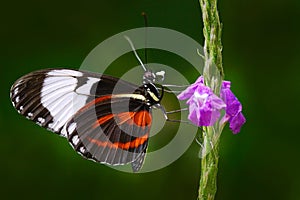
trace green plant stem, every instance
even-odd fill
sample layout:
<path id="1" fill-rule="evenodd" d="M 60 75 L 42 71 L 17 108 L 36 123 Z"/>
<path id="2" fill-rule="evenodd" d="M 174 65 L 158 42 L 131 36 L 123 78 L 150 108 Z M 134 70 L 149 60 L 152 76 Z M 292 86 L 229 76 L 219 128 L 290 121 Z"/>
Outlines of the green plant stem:
<path id="1" fill-rule="evenodd" d="M 205 65 L 203 74 L 205 82 L 205 84 L 211 88 L 215 94 L 219 95 L 222 81 L 224 74 L 222 63 L 222 52 L 221 33 L 222 25 L 221 25 L 217 8 L 217 0 L 199 0 L 202 12 L 203 23 L 204 25 L 203 32 L 205 40 L 204 47 Z M 198 197 L 199 200 L 214 200 L 217 189 L 217 174 L 218 170 L 219 150 L 219 137 L 222 131 L 222 127 L 219 126 L 219 121 L 213 126 L 203 128 L 203 145 L 201 155 L 202 159 L 201 162 L 201 173 Z"/>
<path id="2" fill-rule="evenodd" d="M 218 12 L 217 7 L 217 0 L 199 0 L 202 12 L 202 16 L 204 28 L 203 29 L 203 34 L 205 39 L 204 48 L 204 52 L 206 60 L 210 62 L 211 66 L 213 62 L 216 65 L 220 73 L 221 77 L 223 77 L 224 73 L 222 63 L 222 44 L 221 39 L 222 29 L 222 25 L 220 21 Z"/>
<path id="3" fill-rule="evenodd" d="M 218 166 L 219 154 L 218 156 L 219 150 L 219 143 L 217 140 L 215 144 L 212 144 L 213 138 L 214 138 L 213 134 L 214 134 L 213 128 L 209 127 L 208 127 L 204 129 L 205 135 L 203 138 L 202 160 L 201 161 L 201 173 L 199 189 L 198 194 L 198 199 L 201 200 L 213 200 L 215 196 L 217 189 L 217 178 Z"/>

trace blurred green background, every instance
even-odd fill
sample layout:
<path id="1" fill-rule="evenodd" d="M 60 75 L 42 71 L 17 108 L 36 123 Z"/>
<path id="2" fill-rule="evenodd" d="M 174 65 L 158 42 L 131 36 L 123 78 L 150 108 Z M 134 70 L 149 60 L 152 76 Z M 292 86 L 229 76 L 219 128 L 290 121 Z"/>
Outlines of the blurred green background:
<path id="1" fill-rule="evenodd" d="M 183 156 L 171 165 L 158 171 L 145 174 L 133 174 L 123 173 L 93 162 L 84 160 L 74 152 L 66 140 L 30 122 L 16 112 L 10 103 L 9 94 L 10 87 L 17 78 L 34 70 L 53 67 L 61 67 L 78 68 L 87 54 L 97 45 L 107 38 L 122 31 L 143 26 L 143 20 L 139 13 L 146 11 L 149 17 L 149 26 L 164 27 L 182 32 L 203 44 L 201 15 L 198 1 L 167 0 L 163 1 L 153 0 L 66 1 L 40 1 L 34 0 L 22 1 L 1 1 L 0 21 L 1 25 L 1 52 L 0 56 L 1 70 L 0 98 L 1 108 L 0 112 L 1 140 L 0 150 L 1 154 L 0 174 L 1 182 L 0 192 L 3 199 L 111 199 L 137 200 L 142 199 L 196 199 L 199 179 L 200 161 L 197 157 L 199 147 L 194 143 Z M 300 199 L 300 151 L 299 116 L 300 30 L 299 26 L 300 14 L 300 0 L 277 1 L 267 0 L 262 1 L 229 0 L 219 2 L 219 10 L 223 25 L 224 63 L 226 78 L 232 81 L 232 89 L 242 102 L 247 122 L 239 135 L 233 135 L 226 126 L 221 138 L 221 151 L 219 167 L 217 200 L 232 200 L 275 199 L 295 200 Z M 149 59 L 158 62 L 167 58 L 154 53 L 149 55 Z M 137 65 L 133 55 L 124 65 Z M 171 66 L 173 61 L 169 60 L 167 64 Z"/>

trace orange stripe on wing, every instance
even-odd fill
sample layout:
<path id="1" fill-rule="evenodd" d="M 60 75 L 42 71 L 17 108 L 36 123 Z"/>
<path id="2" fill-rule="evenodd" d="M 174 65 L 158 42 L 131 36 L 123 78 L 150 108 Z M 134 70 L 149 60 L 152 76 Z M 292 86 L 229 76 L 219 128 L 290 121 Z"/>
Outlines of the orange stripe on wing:
<path id="1" fill-rule="evenodd" d="M 118 123 L 121 124 L 125 123 L 125 122 L 129 124 L 129 125 L 133 125 L 134 124 L 141 127 L 149 126 L 151 124 L 152 120 L 152 118 L 149 112 L 145 110 L 141 110 L 143 111 L 133 112 L 125 112 L 117 114 L 114 116 L 118 118 Z"/>
<path id="2" fill-rule="evenodd" d="M 118 142 L 113 143 L 109 141 L 104 142 L 96 139 L 90 138 L 87 139 L 92 143 L 96 144 L 98 146 L 106 147 L 106 146 L 110 148 L 120 148 L 126 150 L 128 150 L 130 148 L 136 148 L 145 143 L 148 139 L 148 134 L 145 135 L 137 138 L 129 142 L 124 143 Z"/>
<path id="3" fill-rule="evenodd" d="M 106 115 L 96 120 L 96 121 L 93 126 L 93 128 L 95 128 L 104 123 L 112 119 L 114 116 L 113 114 L 109 114 L 107 115 Z"/>
<path id="4" fill-rule="evenodd" d="M 131 119 L 133 119 L 135 114 L 137 113 L 135 112 L 124 112 L 116 114 L 115 115 L 117 119 L 118 124 L 129 123 L 131 125 L 133 124 L 133 120 Z"/>
<path id="5" fill-rule="evenodd" d="M 82 112 L 86 110 L 92 106 L 100 102 L 105 101 L 111 99 L 111 95 L 105 95 L 107 96 L 102 96 L 95 99 L 91 101 L 81 108 L 78 112 Z"/>
<path id="6" fill-rule="evenodd" d="M 120 124 L 127 123 L 130 125 L 134 125 L 134 124 L 140 127 L 144 128 L 147 126 L 151 125 L 152 119 L 152 118 L 148 111 L 141 111 L 137 112 L 124 112 L 116 114 L 109 114 L 102 117 L 96 120 L 93 126 L 94 129 L 100 125 L 101 125 L 114 118 L 118 121 L 116 121 L 120 126 Z"/>
<path id="7" fill-rule="evenodd" d="M 151 124 L 152 120 L 152 118 L 149 112 L 145 110 L 141 110 L 143 111 L 140 111 L 135 114 L 133 119 L 136 125 L 143 127 L 148 126 Z"/>

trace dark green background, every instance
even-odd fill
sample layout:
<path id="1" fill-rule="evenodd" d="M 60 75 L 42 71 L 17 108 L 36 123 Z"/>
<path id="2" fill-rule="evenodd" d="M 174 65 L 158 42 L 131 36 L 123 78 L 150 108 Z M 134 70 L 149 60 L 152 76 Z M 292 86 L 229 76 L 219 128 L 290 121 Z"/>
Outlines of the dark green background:
<path id="1" fill-rule="evenodd" d="M 177 30 L 193 38 L 203 45 L 201 14 L 197 0 L 179 1 L 138 0 L 80 1 L 40 1 L 36 0 L 20 1 L 1 2 L 0 16 L 1 32 L 1 48 L 0 61 L 1 65 L 0 92 L 1 110 L 0 114 L 1 136 L 0 193 L 2 198 L 9 199 L 113 199 L 135 200 L 142 199 L 196 199 L 199 177 L 200 161 L 197 157 L 199 147 L 195 144 L 178 160 L 166 168 L 146 174 L 127 174 L 93 162 L 84 160 L 73 151 L 66 140 L 41 128 L 18 114 L 11 105 L 9 97 L 9 89 L 16 79 L 25 74 L 38 69 L 63 66 L 77 69 L 85 57 L 94 47 L 107 38 L 122 31 L 143 26 L 143 20 L 140 16 L 141 11 L 146 11 L 149 16 L 149 25 Z M 300 1 L 256 0 L 221 0 L 218 5 L 223 25 L 224 63 L 226 78 L 232 81 L 232 89 L 242 102 L 247 122 L 239 135 L 232 135 L 227 126 L 221 137 L 221 154 L 219 166 L 217 200 L 245 200 L 262 199 L 295 200 L 300 199 L 299 116 L 299 79 L 300 43 L 299 39 Z M 158 62 L 166 58 L 154 53 L 148 57 Z M 136 61 L 132 56 L 126 64 L 136 65 Z M 173 65 L 171 59 L 167 65 Z"/>

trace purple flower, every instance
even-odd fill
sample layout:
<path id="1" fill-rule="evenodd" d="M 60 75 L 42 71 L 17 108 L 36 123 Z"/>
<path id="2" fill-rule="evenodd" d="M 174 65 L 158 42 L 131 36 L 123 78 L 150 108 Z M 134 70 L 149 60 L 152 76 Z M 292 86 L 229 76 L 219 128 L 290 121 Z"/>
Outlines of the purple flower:
<path id="1" fill-rule="evenodd" d="M 190 86 L 180 94 L 178 95 L 178 99 L 183 100 L 184 100 L 188 99 L 187 103 L 189 106 L 189 114 L 188 119 L 193 123 L 198 126 L 212 126 L 217 120 L 220 116 L 220 110 L 226 107 L 226 106 L 222 99 L 217 96 L 212 92 L 210 88 L 204 85 L 204 81 L 202 76 L 200 76 L 196 82 Z"/>
<path id="2" fill-rule="evenodd" d="M 239 133 L 241 126 L 246 122 L 245 118 L 241 112 L 242 110 L 242 105 L 231 91 L 230 88 L 230 81 L 223 81 L 221 89 L 220 97 L 214 94 L 210 88 L 204 85 L 204 81 L 203 76 L 200 76 L 195 83 L 194 83 L 177 96 L 179 100 L 184 100 L 188 99 L 187 103 L 189 106 L 189 114 L 188 119 L 194 124 L 198 126 L 212 126 L 220 117 L 220 111 L 225 108 L 226 115 L 222 118 L 221 123 L 222 125 L 228 121 L 230 125 L 229 126 L 233 133 Z"/>
<path id="3" fill-rule="evenodd" d="M 226 108 L 225 109 L 226 113 L 222 120 L 221 119 L 221 123 L 229 122 L 229 126 L 233 133 L 235 134 L 239 132 L 242 126 L 246 121 L 246 120 L 242 113 L 242 106 L 235 95 L 234 95 L 230 89 L 230 82 L 228 81 L 223 81 L 221 89 L 221 93 L 220 95 L 223 100 L 226 104 Z"/>

